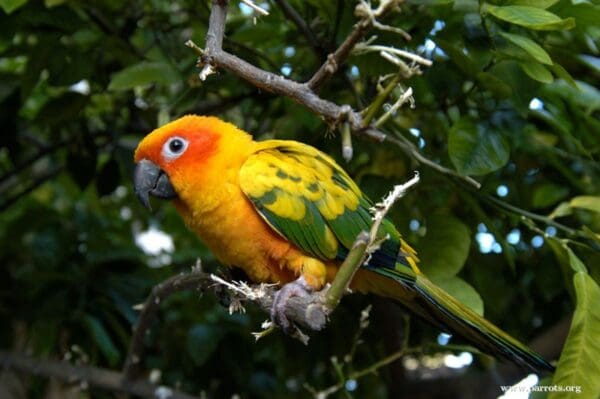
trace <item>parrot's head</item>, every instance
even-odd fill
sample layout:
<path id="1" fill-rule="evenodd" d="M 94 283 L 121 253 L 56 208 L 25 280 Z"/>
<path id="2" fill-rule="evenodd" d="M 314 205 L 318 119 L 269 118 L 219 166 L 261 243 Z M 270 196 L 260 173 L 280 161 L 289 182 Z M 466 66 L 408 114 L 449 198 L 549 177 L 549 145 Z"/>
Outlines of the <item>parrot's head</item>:
<path id="1" fill-rule="evenodd" d="M 217 118 L 192 115 L 187 115 L 160 127 L 149 134 L 140 142 L 135 152 L 134 158 L 136 165 L 134 175 L 134 182 L 135 192 L 138 198 L 146 208 L 150 209 L 149 195 L 163 199 L 176 199 L 195 177 L 204 170 L 209 169 L 208 163 L 220 152 L 220 145 L 225 135 L 235 135 L 234 131 L 238 131 L 234 126 Z"/>

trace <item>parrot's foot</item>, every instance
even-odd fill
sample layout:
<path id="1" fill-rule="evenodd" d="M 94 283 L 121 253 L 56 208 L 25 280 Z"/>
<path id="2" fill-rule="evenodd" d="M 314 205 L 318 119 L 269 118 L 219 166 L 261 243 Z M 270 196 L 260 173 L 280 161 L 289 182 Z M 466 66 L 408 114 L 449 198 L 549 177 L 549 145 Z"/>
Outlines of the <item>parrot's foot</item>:
<path id="1" fill-rule="evenodd" d="M 285 313 L 287 302 L 293 297 L 303 297 L 311 295 L 313 290 L 303 277 L 301 277 L 291 282 L 284 285 L 275 295 L 271 309 L 271 318 L 275 324 L 279 325 L 286 333 L 290 333 L 292 325 Z"/>

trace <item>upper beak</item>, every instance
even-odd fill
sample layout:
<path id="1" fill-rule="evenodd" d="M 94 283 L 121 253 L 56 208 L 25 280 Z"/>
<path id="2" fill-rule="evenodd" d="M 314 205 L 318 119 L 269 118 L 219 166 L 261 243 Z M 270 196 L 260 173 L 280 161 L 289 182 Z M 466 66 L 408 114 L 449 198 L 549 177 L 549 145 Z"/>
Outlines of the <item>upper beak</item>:
<path id="1" fill-rule="evenodd" d="M 144 159 L 137 163 L 134 173 L 134 184 L 135 194 L 143 205 L 150 211 L 149 195 L 152 195 L 158 198 L 165 199 L 173 199 L 177 197 L 177 195 L 167 175 L 156 165 L 156 164 L 146 159 Z"/>

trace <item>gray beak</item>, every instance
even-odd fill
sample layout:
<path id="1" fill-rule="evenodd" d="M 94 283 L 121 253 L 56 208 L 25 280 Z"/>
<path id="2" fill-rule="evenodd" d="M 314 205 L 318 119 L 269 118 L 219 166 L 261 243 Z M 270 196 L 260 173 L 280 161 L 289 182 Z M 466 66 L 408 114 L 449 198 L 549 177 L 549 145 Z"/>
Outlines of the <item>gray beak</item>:
<path id="1" fill-rule="evenodd" d="M 162 199 L 173 199 L 177 197 L 177 195 L 167 175 L 155 164 L 146 159 L 144 159 L 137 163 L 134 173 L 134 184 L 135 194 L 143 205 L 150 211 L 149 195 Z"/>

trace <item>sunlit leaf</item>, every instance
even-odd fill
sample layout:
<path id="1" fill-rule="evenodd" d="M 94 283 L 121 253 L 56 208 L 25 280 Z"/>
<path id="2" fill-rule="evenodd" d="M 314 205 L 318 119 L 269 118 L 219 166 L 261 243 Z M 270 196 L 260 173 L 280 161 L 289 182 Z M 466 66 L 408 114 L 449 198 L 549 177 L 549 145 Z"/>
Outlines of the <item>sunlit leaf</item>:
<path id="1" fill-rule="evenodd" d="M 585 273 L 587 272 L 587 268 L 575 253 L 569 247 L 565 245 L 565 248 L 567 252 L 569 260 L 569 263 L 572 269 L 577 273 L 581 272 Z"/>
<path id="2" fill-rule="evenodd" d="M 540 82 L 545 83 L 552 83 L 554 80 L 552 73 L 543 65 L 539 63 L 535 62 L 520 62 L 519 64 L 525 73 L 531 78 Z"/>
<path id="3" fill-rule="evenodd" d="M 548 399 L 559 399 L 576 397 L 586 399 L 597 399 L 600 391 L 600 342 L 598 338 L 600 334 L 600 289 L 593 279 L 587 273 L 577 272 L 573 278 L 577 301 L 569 333 L 552 382 L 554 386 L 568 387 L 580 387 L 580 392 L 575 395 L 571 392 L 550 392 Z"/>
<path id="4" fill-rule="evenodd" d="M 489 13 L 495 17 L 513 24 L 522 26 L 536 30 L 564 30 L 573 28 L 575 25 L 575 20 L 572 18 L 563 19 L 552 13 L 541 8 L 529 6 L 514 5 L 508 6 L 496 6 L 485 3 L 482 8 L 483 11 Z"/>
<path id="5" fill-rule="evenodd" d="M 508 5 L 531 6 L 532 7 L 546 9 L 557 3 L 560 0 L 510 0 L 505 4 Z"/>
<path id="6" fill-rule="evenodd" d="M 558 205 L 549 216 L 552 218 L 556 218 L 566 216 L 571 214 L 573 208 L 585 209 L 586 210 L 598 213 L 600 213 L 600 196 L 579 196 L 573 198 L 568 202 L 564 202 Z"/>
<path id="7" fill-rule="evenodd" d="M 600 214 L 600 196 L 579 196 L 571 199 L 570 204 L 572 207 L 584 209 L 592 211 Z"/>
<path id="8" fill-rule="evenodd" d="M 536 60 L 544 64 L 548 65 L 552 65 L 553 63 L 550 57 L 546 51 L 539 45 L 534 41 L 528 37 L 509 33 L 505 32 L 498 33 L 503 37 L 524 50 Z"/>

